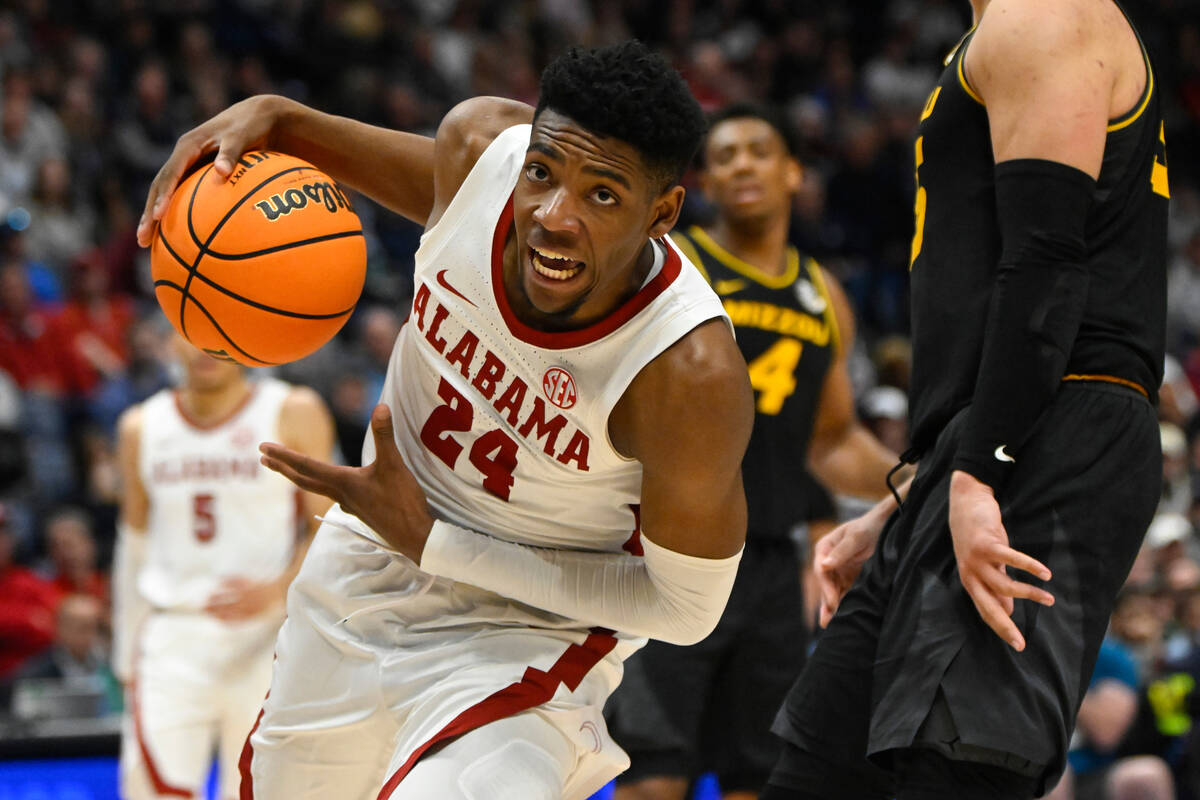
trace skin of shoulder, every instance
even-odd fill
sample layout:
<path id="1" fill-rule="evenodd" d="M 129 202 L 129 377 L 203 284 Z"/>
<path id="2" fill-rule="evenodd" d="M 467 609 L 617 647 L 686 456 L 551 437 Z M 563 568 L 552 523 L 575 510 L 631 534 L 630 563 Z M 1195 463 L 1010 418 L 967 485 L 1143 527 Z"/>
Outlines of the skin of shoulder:
<path id="1" fill-rule="evenodd" d="M 505 98 L 482 96 L 463 101 L 450 110 L 441 121 L 435 138 L 434 203 L 426 228 L 432 228 L 445 210 L 479 157 L 495 138 L 506 128 L 533 121 L 534 108 L 526 104 Z"/>
<path id="2" fill-rule="evenodd" d="M 745 539 L 746 510 L 740 463 L 750 436 L 754 416 L 752 392 L 745 362 L 724 319 L 714 319 L 701 324 L 650 362 L 632 382 L 610 416 L 609 431 L 617 450 L 640 461 L 643 467 L 641 517 L 644 534 L 660 546 L 683 554 L 706 558 L 726 558 L 739 552 Z"/>
<path id="3" fill-rule="evenodd" d="M 148 519 L 149 499 L 139 474 L 140 441 L 143 409 L 140 404 L 129 407 L 120 415 L 117 425 L 117 459 L 121 482 L 119 513 L 120 521 L 134 531 L 144 532 Z"/>
<path id="4" fill-rule="evenodd" d="M 965 58 L 967 76 L 986 103 L 995 160 L 1044 159 L 1072 166 L 1096 178 L 1102 163 L 1108 120 L 1134 105 L 1143 85 L 1144 65 L 1136 38 L 1115 7 L 1100 9 L 1095 1 L 1079 0 L 1045 3 L 1038 0 L 993 0 L 983 15 Z"/>

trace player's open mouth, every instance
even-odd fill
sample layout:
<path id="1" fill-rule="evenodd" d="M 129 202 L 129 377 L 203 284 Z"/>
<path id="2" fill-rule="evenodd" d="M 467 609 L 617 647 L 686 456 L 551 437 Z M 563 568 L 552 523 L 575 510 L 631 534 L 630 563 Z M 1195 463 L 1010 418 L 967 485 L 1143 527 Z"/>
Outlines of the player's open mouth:
<path id="1" fill-rule="evenodd" d="M 538 274 L 552 280 L 565 281 L 574 277 L 581 272 L 584 266 L 584 262 L 572 259 L 555 251 L 529 246 L 530 263 Z"/>

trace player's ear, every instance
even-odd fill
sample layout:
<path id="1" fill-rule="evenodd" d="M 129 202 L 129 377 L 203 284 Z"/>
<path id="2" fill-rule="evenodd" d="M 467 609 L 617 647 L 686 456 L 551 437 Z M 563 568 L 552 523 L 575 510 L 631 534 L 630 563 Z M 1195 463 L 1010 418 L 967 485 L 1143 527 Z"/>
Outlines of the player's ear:
<path id="1" fill-rule="evenodd" d="M 649 237 L 658 238 L 665 235 L 674 227 L 682 208 L 685 190 L 681 185 L 675 184 L 658 196 L 653 205 L 651 211 L 650 224 L 647 232 Z"/>
<path id="2" fill-rule="evenodd" d="M 803 179 L 803 168 L 797 159 L 788 157 L 785 168 L 785 179 L 787 188 L 789 192 L 794 194 L 800 189 Z"/>

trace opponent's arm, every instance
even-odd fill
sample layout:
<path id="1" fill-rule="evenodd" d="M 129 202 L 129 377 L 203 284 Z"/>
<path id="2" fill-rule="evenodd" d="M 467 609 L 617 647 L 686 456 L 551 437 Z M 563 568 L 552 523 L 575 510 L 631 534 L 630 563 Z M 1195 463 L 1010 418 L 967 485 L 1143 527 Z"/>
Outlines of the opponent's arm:
<path id="1" fill-rule="evenodd" d="M 237 576 L 226 579 L 208 601 L 205 610 L 219 618 L 228 620 L 245 618 L 259 614 L 271 605 L 285 600 L 288 588 L 299 570 L 319 523 L 315 516 L 325 512 L 329 506 L 329 499 L 300 489 L 303 531 L 298 538 L 289 564 L 277 577 L 268 581 L 256 581 Z M 297 386 L 292 388 L 281 406 L 278 431 L 282 443 L 294 451 L 316 459 L 328 461 L 332 455 L 334 436 L 333 421 L 322 399 L 310 388 Z"/>
<path id="2" fill-rule="evenodd" d="M 387 406 L 378 406 L 371 422 L 378 455 L 374 463 L 358 470 L 321 464 L 274 445 L 263 445 L 264 463 L 304 487 L 332 498 L 367 523 L 398 551 L 431 572 L 484 588 L 542 609 L 611 629 L 683 644 L 699 641 L 715 626 L 731 589 L 745 534 L 746 515 L 739 467 L 753 421 L 753 402 L 745 366 L 724 321 L 711 321 L 700 326 L 644 368 L 614 411 L 609 425 L 617 448 L 643 463 L 642 508 L 644 557 L 524 546 L 432 519 L 422 491 L 398 454 Z"/>
<path id="3" fill-rule="evenodd" d="M 436 148 L 434 138 L 374 126 L 319 111 L 283 97 L 263 94 L 241 101 L 181 136 L 171 155 L 151 184 L 137 233 L 139 244 L 147 246 L 174 190 L 189 167 L 206 154 L 216 150 L 215 171 L 227 179 L 240 155 L 253 148 L 271 149 L 295 155 L 393 211 L 425 226 L 437 201 L 443 209 L 487 143 L 505 126 L 530 120 L 533 111 L 526 105 L 499 98 L 474 98 L 460 104 L 445 117 L 437 135 L 451 145 Z M 435 196 L 435 172 L 438 186 L 442 194 Z"/>
<path id="4" fill-rule="evenodd" d="M 113 563 L 112 588 L 113 616 L 113 671 L 115 676 L 125 684 L 131 679 L 136 632 L 151 608 L 138 591 L 137 581 L 145 560 L 149 499 L 138 470 L 142 411 L 140 406 L 132 406 L 121 415 L 117 428 L 117 458 L 121 481 L 116 542 Z"/>
<path id="5" fill-rule="evenodd" d="M 1024 638 L 1011 619 L 1015 597 L 1051 604 L 1049 593 L 1007 576 L 1009 565 L 1048 581 L 1050 570 L 1035 560 L 1010 548 L 994 492 L 1004 483 L 1027 436 L 1057 390 L 1082 317 L 1088 283 L 1085 230 L 1095 184 L 1102 163 L 1114 76 L 1112 54 L 1103 53 L 1096 26 L 1083 6 L 1069 1 L 1052 10 L 1036 0 L 995 0 L 984 15 L 966 57 L 967 74 L 986 104 L 996 164 L 996 200 L 1003 247 L 988 315 L 982 357 L 972 404 L 951 477 L 949 520 L 961 579 L 985 622 L 1017 651 L 1024 649 Z"/>
<path id="6" fill-rule="evenodd" d="M 831 299 L 840 342 L 835 358 L 824 379 L 809 449 L 809 468 L 822 483 L 839 494 L 878 500 L 888 494 L 887 475 L 898 462 L 898 456 L 883 445 L 861 424 L 854 409 L 853 392 L 847 364 L 856 333 L 853 313 L 842 289 L 832 275 L 822 268 L 822 275 Z"/>

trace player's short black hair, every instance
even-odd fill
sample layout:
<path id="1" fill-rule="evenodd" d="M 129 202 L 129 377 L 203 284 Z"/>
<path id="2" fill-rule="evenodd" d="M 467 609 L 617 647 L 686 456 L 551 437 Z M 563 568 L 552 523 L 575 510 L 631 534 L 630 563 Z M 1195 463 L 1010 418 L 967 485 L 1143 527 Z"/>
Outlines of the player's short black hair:
<path id="1" fill-rule="evenodd" d="M 795 135 L 783 116 L 778 110 L 771 106 L 751 102 L 739 101 L 725 106 L 711 113 L 708 118 L 708 130 L 712 131 L 718 124 L 733 119 L 757 119 L 767 123 L 779 134 L 789 155 L 799 159 L 799 150 Z M 701 149 L 699 161 L 703 164 L 703 153 Z"/>
<path id="2" fill-rule="evenodd" d="M 651 172 L 650 176 L 662 190 L 678 182 L 697 151 L 706 129 L 703 112 L 682 77 L 663 57 L 636 40 L 594 49 L 570 48 L 547 66 L 541 75 L 540 92 L 534 118 L 547 108 L 569 118 L 592 133 L 626 142 L 639 151 Z"/>

